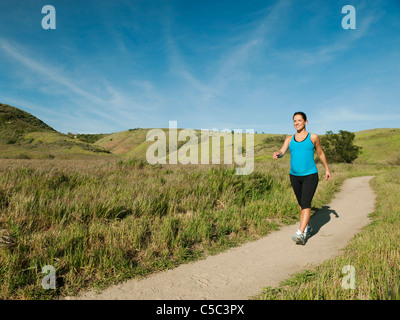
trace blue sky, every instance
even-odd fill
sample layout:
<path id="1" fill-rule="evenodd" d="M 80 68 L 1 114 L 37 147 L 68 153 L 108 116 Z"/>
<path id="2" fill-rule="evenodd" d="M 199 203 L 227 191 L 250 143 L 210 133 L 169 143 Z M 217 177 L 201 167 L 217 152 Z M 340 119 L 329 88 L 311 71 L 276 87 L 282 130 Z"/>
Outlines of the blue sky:
<path id="1" fill-rule="evenodd" d="M 261 1 L 257 0 L 203 0 L 111 1 L 95 0 L 85 1 L 67 0 L 27 1 L 1 0 L 0 7 L 0 102 L 15 106 L 33 114 L 60 132 L 87 133 L 109 133 L 135 128 L 167 128 L 169 120 L 177 120 L 179 128 L 210 129 L 253 129 L 260 133 L 290 133 L 294 131 L 291 118 L 295 111 L 304 111 L 309 118 L 308 131 L 323 134 L 329 130 L 336 132 L 340 130 L 356 131 L 374 128 L 399 128 L 400 117 L 400 0 L 373 0 L 320 0 L 316 1 L 290 0 Z M 43 5 L 52 4 L 56 10 L 56 30 L 44 30 L 41 25 Z M 356 10 L 356 30 L 343 30 L 341 23 L 344 16 L 341 11 L 344 5 L 353 5 Z"/>

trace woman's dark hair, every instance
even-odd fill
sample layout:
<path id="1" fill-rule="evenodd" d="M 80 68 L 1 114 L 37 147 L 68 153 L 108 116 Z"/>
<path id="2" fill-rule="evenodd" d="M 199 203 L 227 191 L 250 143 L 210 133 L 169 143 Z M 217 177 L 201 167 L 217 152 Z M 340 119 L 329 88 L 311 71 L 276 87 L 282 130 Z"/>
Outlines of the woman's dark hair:
<path id="1" fill-rule="evenodd" d="M 298 111 L 300 112 L 295 112 L 293 116 L 294 119 L 294 116 L 299 115 L 301 115 L 303 117 L 304 121 L 307 121 L 307 117 L 305 113 L 303 112 L 302 112 Z"/>

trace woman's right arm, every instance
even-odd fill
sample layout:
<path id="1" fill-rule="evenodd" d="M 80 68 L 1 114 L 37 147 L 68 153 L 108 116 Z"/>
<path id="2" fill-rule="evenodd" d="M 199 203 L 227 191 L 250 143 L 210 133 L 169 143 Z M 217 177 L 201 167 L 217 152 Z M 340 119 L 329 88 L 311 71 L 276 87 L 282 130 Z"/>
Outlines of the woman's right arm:
<path id="1" fill-rule="evenodd" d="M 290 140 L 291 140 L 292 136 L 287 136 L 285 140 L 282 147 L 281 148 L 278 152 L 274 152 L 273 155 L 273 159 L 282 158 L 285 154 L 288 148 L 289 148 Z"/>

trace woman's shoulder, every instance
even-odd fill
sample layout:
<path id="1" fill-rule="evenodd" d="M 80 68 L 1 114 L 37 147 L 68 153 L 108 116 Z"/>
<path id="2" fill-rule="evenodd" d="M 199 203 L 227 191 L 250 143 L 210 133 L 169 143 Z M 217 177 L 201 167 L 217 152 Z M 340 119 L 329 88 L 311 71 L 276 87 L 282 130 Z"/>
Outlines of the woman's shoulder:
<path id="1" fill-rule="evenodd" d="M 313 143 L 315 143 L 319 137 L 316 133 L 310 133 L 310 138 Z"/>

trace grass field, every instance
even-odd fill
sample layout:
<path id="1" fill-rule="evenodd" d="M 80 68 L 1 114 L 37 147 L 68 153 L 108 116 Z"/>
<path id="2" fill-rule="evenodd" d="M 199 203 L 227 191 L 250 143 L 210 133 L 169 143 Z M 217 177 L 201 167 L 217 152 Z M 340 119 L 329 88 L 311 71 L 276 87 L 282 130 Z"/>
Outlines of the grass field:
<path id="1" fill-rule="evenodd" d="M 262 236 L 284 224 L 297 222 L 297 205 L 287 175 L 287 169 L 271 162 L 256 169 L 250 176 L 236 176 L 234 168 L 213 166 L 153 166 L 141 161 L 111 162 L 104 161 L 20 160 L 0 160 L 0 184 L 1 228 L 6 230 L 15 241 L 15 247 L 3 248 L 0 252 L 0 276 L 3 280 L 0 289 L 0 298 L 23 299 L 39 299 L 72 294 L 93 286 L 100 287 L 134 277 L 138 277 L 225 250 L 242 242 Z M 314 201 L 317 206 L 327 202 L 343 180 L 339 173 L 332 183 L 322 183 Z M 41 290 L 42 269 L 43 265 L 54 265 L 57 276 L 57 290 Z"/>
<path id="2" fill-rule="evenodd" d="M 361 164 L 365 163 L 372 164 L 377 164 L 400 165 L 400 129 L 374 129 L 372 130 L 368 130 L 357 132 L 354 142 L 355 144 L 363 147 L 361 155 L 355 161 L 356 164 Z"/>
<path id="3" fill-rule="evenodd" d="M 246 241 L 254 240 L 283 225 L 298 221 L 297 206 L 287 174 L 287 166 L 271 161 L 257 166 L 251 176 L 236 176 L 233 168 L 216 166 L 150 165 L 142 161 L 0 160 L 0 188 L 1 226 L 15 241 L 15 246 L 0 249 L 0 275 L 2 279 L 0 299 L 50 299 L 73 294 L 91 287 L 101 288 L 130 278 L 139 277 L 223 251 Z M 313 201 L 313 212 L 329 201 L 346 177 L 375 174 L 374 186 L 379 196 L 373 223 L 357 236 L 345 255 L 318 268 L 295 276 L 280 288 L 269 288 L 258 298 L 275 299 L 292 299 L 383 298 L 396 297 L 399 250 L 397 243 L 399 203 L 395 195 L 399 188 L 399 166 L 356 165 L 330 165 L 334 179 L 329 183 L 322 179 Z M 349 264 L 358 268 L 357 281 L 363 281 L 363 291 L 344 291 L 338 284 L 342 276 L 338 267 Z M 57 290 L 44 290 L 41 286 L 43 265 L 54 265 L 57 277 Z M 330 284 L 326 279 L 334 279 Z M 372 275 L 374 282 L 368 280 Z"/>

